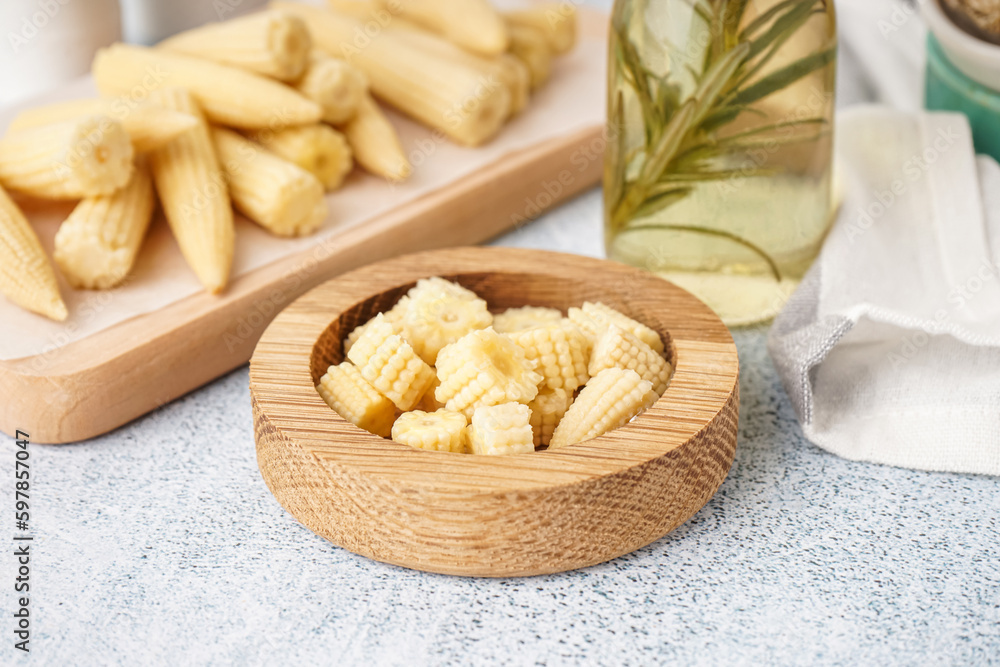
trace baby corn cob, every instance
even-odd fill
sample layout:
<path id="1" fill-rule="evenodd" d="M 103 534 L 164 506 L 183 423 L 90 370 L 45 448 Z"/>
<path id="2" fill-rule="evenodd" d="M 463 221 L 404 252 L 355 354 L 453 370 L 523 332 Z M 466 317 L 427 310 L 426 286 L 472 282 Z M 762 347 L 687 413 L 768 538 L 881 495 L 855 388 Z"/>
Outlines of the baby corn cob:
<path id="1" fill-rule="evenodd" d="M 512 333 L 547 325 L 559 323 L 563 319 L 563 315 L 558 309 L 542 307 L 525 306 L 517 308 L 510 308 L 494 316 L 493 327 L 499 333 Z"/>
<path id="2" fill-rule="evenodd" d="M 196 116 L 199 120 L 198 126 L 151 153 L 149 157 L 154 182 L 166 217 L 184 257 L 206 289 L 214 293 L 220 292 L 227 283 L 234 251 L 234 223 L 228 188 L 218 163 L 209 130 L 192 95 L 182 89 L 161 89 L 151 94 L 154 101 L 162 106 Z"/>
<path id="3" fill-rule="evenodd" d="M 662 356 L 633 334 L 615 325 L 610 325 L 598 339 L 593 350 L 588 369 L 590 375 L 595 376 L 606 368 L 620 368 L 633 370 L 643 379 L 651 383 L 657 396 L 661 396 L 667 388 L 672 372 L 672 367 Z"/>
<path id="4" fill-rule="evenodd" d="M 568 318 L 575 324 L 595 343 L 597 339 L 607 327 L 613 324 L 632 333 L 652 348 L 658 353 L 662 354 L 665 348 L 662 340 L 656 331 L 636 321 L 600 302 L 584 302 L 582 308 L 568 308 Z"/>
<path id="5" fill-rule="evenodd" d="M 55 199 L 72 199 L 109 194 L 127 183 L 133 171 L 133 148 L 122 124 L 106 116 L 90 116 L 12 132 L 0 139 L 0 181 L 5 187 L 39 197 Z"/>
<path id="6" fill-rule="evenodd" d="M 435 392 L 436 401 L 445 403 L 448 409 L 462 412 L 469 417 L 476 408 L 511 402 L 527 403 L 536 397 L 542 376 L 534 371 L 534 363 L 527 359 L 524 350 L 505 336 L 498 334 L 491 328 L 471 332 L 440 351 L 437 358 L 437 374 L 441 384 Z"/>
<path id="7" fill-rule="evenodd" d="M 509 27 L 510 41 L 510 52 L 525 64 L 530 73 L 531 89 L 536 90 L 548 80 L 550 74 L 552 54 L 548 43 L 543 33 L 532 27 L 512 23 Z"/>
<path id="8" fill-rule="evenodd" d="M 431 365 L 435 364 L 438 354 L 442 348 L 472 331 L 489 327 L 493 320 L 486 303 L 472 292 L 454 283 L 436 277 L 421 280 L 407 293 L 408 301 L 400 323 L 405 338 L 424 361 Z"/>
<path id="9" fill-rule="evenodd" d="M 505 51 L 508 45 L 508 36 L 504 20 L 487 0 L 404 0 L 395 4 L 388 0 L 381 0 L 380 4 L 391 10 L 396 10 L 402 16 L 409 19 L 431 31 L 441 34 L 450 41 L 470 51 L 487 55 L 497 55 Z"/>
<path id="10" fill-rule="evenodd" d="M 327 404 L 343 418 L 361 428 L 382 437 L 389 437 L 395 416 L 395 406 L 390 400 L 382 395 L 363 378 L 359 370 L 348 361 L 335 366 L 330 366 L 316 387 L 317 391 Z"/>
<path id="11" fill-rule="evenodd" d="M 374 175 L 381 176 L 391 181 L 402 181 L 410 176 L 412 168 L 406 156 L 395 128 L 370 95 L 365 93 L 362 97 L 354 117 L 340 128 L 347 140 L 359 165 Z"/>
<path id="12" fill-rule="evenodd" d="M 531 73 L 527 66 L 515 56 L 508 52 L 497 57 L 502 69 L 502 75 L 511 95 L 511 115 L 515 115 L 523 110 L 529 102 L 531 90 Z"/>
<path id="13" fill-rule="evenodd" d="M 367 77 L 372 91 L 377 97 L 425 124 L 442 132 L 459 143 L 472 146 L 479 145 L 496 134 L 509 114 L 511 101 L 508 89 L 500 82 L 464 63 L 449 61 L 423 50 L 392 30 L 383 30 L 360 49 L 353 46 L 358 31 L 364 32 L 364 24 L 352 18 L 318 8 L 296 3 L 276 2 L 271 5 L 303 16 L 309 25 L 317 46 L 332 55 L 342 57 L 357 68 Z"/>
<path id="14" fill-rule="evenodd" d="M 621 426 L 654 403 L 657 397 L 650 382 L 643 380 L 633 370 L 610 368 L 602 371 L 588 382 L 565 414 L 553 433 L 549 446 L 551 450 L 592 439 Z"/>
<path id="15" fill-rule="evenodd" d="M 271 152 L 309 172 L 318 179 L 326 192 L 338 189 L 353 166 L 352 152 L 346 138 L 340 133 L 325 124 L 313 124 L 282 129 L 275 132 L 263 131 L 253 137 Z"/>
<path id="16" fill-rule="evenodd" d="M 300 77 L 305 70 L 311 45 L 311 40 L 307 27 L 298 17 L 279 11 L 266 11 L 217 23 L 211 23 L 176 35 L 160 43 L 160 48 L 238 67 L 283 81 L 293 81 Z"/>
<path id="17" fill-rule="evenodd" d="M 237 210 L 273 233 L 282 236 L 296 236 L 309 234 L 317 230 L 327 216 L 328 211 L 322 184 L 309 172 L 269 152 L 261 146 L 232 131 L 216 127 L 211 130 L 216 153 L 228 180 L 230 193 Z"/>
<path id="18" fill-rule="evenodd" d="M 445 451 L 459 453 L 467 453 L 467 419 L 462 413 L 445 410 L 426 412 L 419 409 L 399 415 L 392 427 L 391 436 L 394 441 L 416 448 L 433 451 Z"/>
<path id="19" fill-rule="evenodd" d="M 530 422 L 532 427 L 534 447 L 548 445 L 556 427 L 573 401 L 573 394 L 563 389 L 541 391 L 535 399 L 528 404 L 531 414 Z"/>
<path id="20" fill-rule="evenodd" d="M 5 191 L 0 186 L 0 291 L 12 302 L 23 308 L 58 321 L 66 320 L 68 310 L 61 298 L 55 274 L 37 236 L 20 210 Z"/>
<path id="21" fill-rule="evenodd" d="M 399 333 L 401 329 L 400 324 L 404 313 L 408 305 L 408 298 L 405 294 L 390 310 L 381 313 L 383 321 L 393 325 L 393 333 Z M 354 328 L 343 341 L 343 351 L 346 356 L 351 347 L 365 331 L 367 327 L 375 321 L 374 317 L 364 323 Z"/>
<path id="22" fill-rule="evenodd" d="M 536 363 L 536 370 L 543 376 L 542 389 L 564 389 L 571 392 L 589 380 L 588 363 L 590 344 L 585 335 L 574 325 L 562 322 L 508 334 L 511 339 L 525 351 L 527 359 Z"/>
<path id="23" fill-rule="evenodd" d="M 111 194 L 82 200 L 60 227 L 55 238 L 54 258 L 64 276 L 73 287 L 89 289 L 108 289 L 121 283 L 131 270 L 149 225 L 155 204 L 152 182 L 145 164 L 136 164 L 132 177 L 127 185 Z"/>
<path id="24" fill-rule="evenodd" d="M 127 94 L 136 89 L 144 92 L 166 86 L 187 88 L 195 98 L 207 118 L 215 123 L 245 129 L 270 129 L 319 122 L 321 115 L 320 107 L 293 89 L 276 81 L 244 70 L 181 54 L 130 45 L 117 44 L 98 51 L 91 69 L 98 89 L 105 95 Z"/>
<path id="25" fill-rule="evenodd" d="M 561 55 L 566 53 L 574 47 L 576 42 L 576 7 L 569 2 L 539 4 L 528 8 L 505 12 L 503 16 L 509 25 L 527 26 L 540 31 L 544 36 L 553 55 Z"/>
<path id="26" fill-rule="evenodd" d="M 534 452 L 533 436 L 530 421 L 531 412 L 528 406 L 518 403 L 505 403 L 500 405 L 477 407 L 473 414 L 469 431 L 469 442 L 472 453 L 482 455 L 508 455 Z"/>
<path id="27" fill-rule="evenodd" d="M 298 91 L 322 107 L 322 120 L 335 125 L 343 124 L 353 118 L 363 95 L 367 89 L 367 83 L 362 74 L 342 60 L 332 58 L 319 51 L 313 51 L 304 75 L 293 84 Z"/>
<path id="28" fill-rule="evenodd" d="M 403 411 L 411 410 L 418 402 L 434 379 L 434 370 L 419 358 L 408 343 L 395 333 L 392 325 L 380 314 L 375 317 L 351 348 L 347 356 L 358 368 L 365 379 Z"/>
<path id="29" fill-rule="evenodd" d="M 145 152 L 159 147 L 196 125 L 197 119 L 189 115 L 147 104 L 137 106 L 122 99 L 100 99 L 71 100 L 43 107 L 29 109 L 19 114 L 8 127 L 8 131 L 22 130 L 93 115 L 107 115 L 121 122 L 131 141 L 135 152 Z"/>

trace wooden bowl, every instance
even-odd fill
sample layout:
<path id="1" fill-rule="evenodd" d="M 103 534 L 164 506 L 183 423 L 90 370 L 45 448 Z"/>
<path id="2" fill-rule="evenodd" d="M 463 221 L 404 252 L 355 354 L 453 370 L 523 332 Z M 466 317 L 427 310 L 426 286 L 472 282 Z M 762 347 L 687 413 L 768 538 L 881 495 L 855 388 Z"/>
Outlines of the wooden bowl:
<path id="1" fill-rule="evenodd" d="M 264 333 L 250 362 L 250 382 L 259 468 L 277 501 L 304 525 L 334 543 L 365 557 L 424 571 L 473 576 L 537 575 L 583 567 L 618 557 L 658 539 L 687 520 L 715 493 L 731 466 L 737 441 L 738 399 L 738 355 L 728 330 L 705 305 L 683 290 L 648 273 L 612 262 L 543 251 L 476 247 L 424 252 L 370 265 L 313 288 L 278 315 Z M 480 294 L 495 311 L 526 304 L 564 309 L 598 299 L 655 329 L 663 338 L 676 371 L 669 388 L 651 408 L 625 426 L 592 440 L 552 451 L 496 457 L 417 450 L 368 433 L 341 418 L 320 398 L 314 386 L 330 364 L 342 361 L 341 339 L 356 326 L 393 305 L 418 279 L 437 275 L 456 281 Z"/>

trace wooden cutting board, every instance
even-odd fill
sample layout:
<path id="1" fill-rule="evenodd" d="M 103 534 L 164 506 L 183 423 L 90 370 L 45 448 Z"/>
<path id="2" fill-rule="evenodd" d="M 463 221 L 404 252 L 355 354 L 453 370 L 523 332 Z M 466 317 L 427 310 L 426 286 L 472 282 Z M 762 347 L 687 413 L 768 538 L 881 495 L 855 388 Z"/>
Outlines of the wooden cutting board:
<path id="1" fill-rule="evenodd" d="M 506 155 L 474 173 L 342 233 L 310 249 L 252 271 L 233 280 L 223 295 L 196 294 L 155 311 L 141 315 L 37 357 L 0 361 L 0 430 L 13 435 L 18 428 L 38 443 L 67 443 L 103 434 L 182 395 L 247 362 L 261 334 L 277 312 L 307 290 L 346 271 L 374 261 L 414 251 L 482 243 L 510 229 L 524 212 L 526 200 L 538 203 L 541 212 L 599 183 L 602 167 L 601 160 L 588 160 L 584 169 L 573 156 L 600 144 L 603 126 L 595 126 Z M 593 11 L 580 11 L 580 33 L 601 38 L 607 31 L 607 16 Z M 556 195 L 544 186 L 568 168 L 574 175 Z"/>

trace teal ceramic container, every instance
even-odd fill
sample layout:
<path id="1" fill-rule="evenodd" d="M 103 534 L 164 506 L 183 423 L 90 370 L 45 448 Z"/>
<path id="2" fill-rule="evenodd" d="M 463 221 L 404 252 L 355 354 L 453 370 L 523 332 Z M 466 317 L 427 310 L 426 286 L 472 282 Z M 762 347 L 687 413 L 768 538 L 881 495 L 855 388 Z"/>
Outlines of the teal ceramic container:
<path id="1" fill-rule="evenodd" d="M 946 57 L 938 41 L 933 34 L 928 33 L 927 52 L 927 67 L 925 89 L 925 107 L 929 110 L 955 111 L 963 113 L 968 117 L 971 126 L 976 152 L 987 154 L 1000 161 L 1000 93 L 969 78 L 956 68 Z"/>

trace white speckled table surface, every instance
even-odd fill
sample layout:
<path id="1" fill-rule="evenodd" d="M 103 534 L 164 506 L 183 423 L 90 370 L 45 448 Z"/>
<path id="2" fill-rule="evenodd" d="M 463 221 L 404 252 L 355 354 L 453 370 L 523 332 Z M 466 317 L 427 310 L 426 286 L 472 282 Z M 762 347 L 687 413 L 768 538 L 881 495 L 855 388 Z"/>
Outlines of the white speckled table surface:
<path id="1" fill-rule="evenodd" d="M 1000 659 L 1000 483 L 993 477 L 927 473 L 845 461 L 806 443 L 766 352 L 764 330 L 735 331 L 741 358 L 741 428 L 735 463 L 717 495 L 684 526 L 648 547 L 606 564 L 560 575 L 510 580 L 463 579 L 420 573 L 370 561 L 333 546 L 304 528 L 277 504 L 257 472 L 245 367 L 110 434 L 80 444 L 32 447 L 33 490 L 32 653 L 17 658 L 41 665 L 485 664 L 983 664 Z M 502 244 L 600 255 L 600 191 L 594 190 L 498 241 Z M 866 85 L 849 51 L 841 55 L 841 100 L 864 100 Z M 10 615 L 5 616 L 0 662 L 14 665 Z M 14 579 L 13 557 L 0 558 L 0 582 Z M 12 498 L 11 474 L 0 478 L 1 497 Z M 13 461 L 13 443 L 4 438 L 0 457 Z M 2 608 L 11 611 L 15 595 L 9 588 Z"/>

